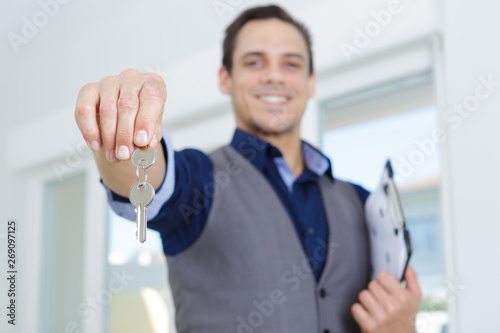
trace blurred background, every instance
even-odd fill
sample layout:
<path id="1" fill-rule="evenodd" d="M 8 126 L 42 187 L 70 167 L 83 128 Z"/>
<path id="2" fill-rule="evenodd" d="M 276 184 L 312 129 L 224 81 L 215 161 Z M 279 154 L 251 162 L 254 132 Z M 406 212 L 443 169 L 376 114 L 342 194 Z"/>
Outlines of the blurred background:
<path id="1" fill-rule="evenodd" d="M 166 82 L 168 95 L 163 123 L 170 131 L 175 149 L 193 147 L 209 152 L 231 140 L 235 125 L 229 98 L 218 91 L 217 72 L 221 62 L 223 30 L 245 8 L 269 2 L 248 0 L 130 1 L 33 0 L 18 2 L 3 2 L 0 18 L 0 103 L 0 170 L 4 190 L 0 194 L 0 278 L 1 332 L 99 333 L 104 332 L 175 332 L 173 303 L 167 279 L 168 271 L 159 236 L 149 229 L 146 244 L 135 241 L 135 222 L 121 219 L 109 209 L 94 161 L 73 119 L 76 96 L 83 85 L 130 68 L 160 74 Z M 372 191 L 376 186 L 386 159 L 392 159 L 414 247 L 413 266 L 417 271 L 425 295 L 417 321 L 418 332 L 500 332 L 498 318 L 500 288 L 498 195 L 500 162 L 498 146 L 500 142 L 500 52 L 498 11 L 500 4 L 493 0 L 463 1 L 441 0 L 309 0 L 275 1 L 308 26 L 312 34 L 317 80 L 316 96 L 310 100 L 303 122 L 303 138 L 324 151 L 332 160 L 335 177 L 355 181 Z M 16 326 L 8 324 L 7 221 L 16 220 Z"/>

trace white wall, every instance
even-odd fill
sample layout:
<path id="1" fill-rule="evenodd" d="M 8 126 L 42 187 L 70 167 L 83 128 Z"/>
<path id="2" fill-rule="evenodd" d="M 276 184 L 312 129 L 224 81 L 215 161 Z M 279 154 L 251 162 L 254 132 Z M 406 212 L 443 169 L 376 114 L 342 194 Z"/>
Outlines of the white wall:
<path id="1" fill-rule="evenodd" d="M 488 99 L 482 100 L 476 109 L 459 124 L 455 121 L 448 123 L 449 140 L 445 142 L 448 150 L 447 165 L 450 171 L 449 184 L 451 190 L 449 200 L 451 211 L 453 246 L 455 256 L 454 269 L 451 277 L 460 279 L 464 289 L 456 303 L 457 311 L 456 315 L 459 332 L 500 332 L 500 322 L 498 318 L 500 291 L 498 280 L 500 273 L 500 243 L 497 238 L 500 233 L 500 219 L 498 215 L 498 204 L 500 197 L 496 191 L 500 186 L 500 156 L 499 152 L 500 136 L 500 83 Z M 464 1 L 445 0 L 444 16 L 445 56 L 444 60 L 446 103 L 447 108 L 463 103 L 467 96 L 474 96 L 476 86 L 480 83 L 478 77 L 492 76 L 495 82 L 500 82 L 500 43 L 498 39 L 500 24 L 497 14 L 500 9 L 500 4 L 494 0 Z"/>

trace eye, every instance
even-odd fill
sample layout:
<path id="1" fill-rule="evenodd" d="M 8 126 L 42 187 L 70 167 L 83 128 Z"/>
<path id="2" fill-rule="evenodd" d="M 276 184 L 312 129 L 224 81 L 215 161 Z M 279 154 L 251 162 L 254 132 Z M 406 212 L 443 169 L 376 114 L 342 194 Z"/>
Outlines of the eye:
<path id="1" fill-rule="evenodd" d="M 293 62 L 287 62 L 286 65 L 287 67 L 292 68 L 298 68 L 301 66 L 297 63 Z"/>
<path id="2" fill-rule="evenodd" d="M 262 61 L 258 60 L 252 60 L 254 61 L 250 61 L 246 63 L 246 66 L 253 67 L 260 67 L 262 65 Z"/>

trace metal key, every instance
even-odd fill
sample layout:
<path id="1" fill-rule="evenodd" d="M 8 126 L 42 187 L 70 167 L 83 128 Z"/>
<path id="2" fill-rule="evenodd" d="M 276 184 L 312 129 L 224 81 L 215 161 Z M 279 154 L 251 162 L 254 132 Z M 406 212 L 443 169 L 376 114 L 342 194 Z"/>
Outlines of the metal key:
<path id="1" fill-rule="evenodd" d="M 155 163 L 156 159 L 156 151 L 152 148 L 149 149 L 144 151 L 140 149 L 135 149 L 135 150 L 132 155 L 131 160 L 134 166 L 138 169 L 146 169 L 148 168 Z"/>
<path id="2" fill-rule="evenodd" d="M 137 182 L 132 185 L 129 191 L 129 199 L 132 204 L 137 208 L 135 209 L 136 215 L 136 223 L 137 227 L 136 236 L 140 243 L 144 243 L 146 241 L 147 219 L 147 207 L 152 203 L 154 199 L 155 193 L 154 189 L 152 185 L 146 182 Z"/>
<path id="3" fill-rule="evenodd" d="M 132 155 L 131 160 L 136 169 L 137 178 L 138 182 L 132 185 L 129 191 L 129 199 L 135 207 L 137 228 L 136 237 L 142 244 L 146 241 L 147 219 L 147 207 L 151 204 L 154 199 L 155 193 L 154 188 L 147 181 L 147 169 L 155 163 L 156 159 L 156 154 L 155 150 L 151 148 L 145 151 L 137 148 Z M 144 181 L 140 181 L 140 170 L 144 170 Z"/>

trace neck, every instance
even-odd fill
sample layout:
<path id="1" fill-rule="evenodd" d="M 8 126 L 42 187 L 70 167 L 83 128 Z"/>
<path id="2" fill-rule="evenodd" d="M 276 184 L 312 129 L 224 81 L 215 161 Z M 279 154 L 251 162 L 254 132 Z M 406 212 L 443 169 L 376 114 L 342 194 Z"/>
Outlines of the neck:
<path id="1" fill-rule="evenodd" d="M 296 178 L 304 171 L 304 163 L 302 151 L 302 146 L 300 136 L 300 128 L 299 126 L 289 132 L 272 134 L 267 133 L 248 131 L 247 129 L 240 128 L 268 142 L 280 150 L 285 160 L 290 167 L 293 173 Z"/>

